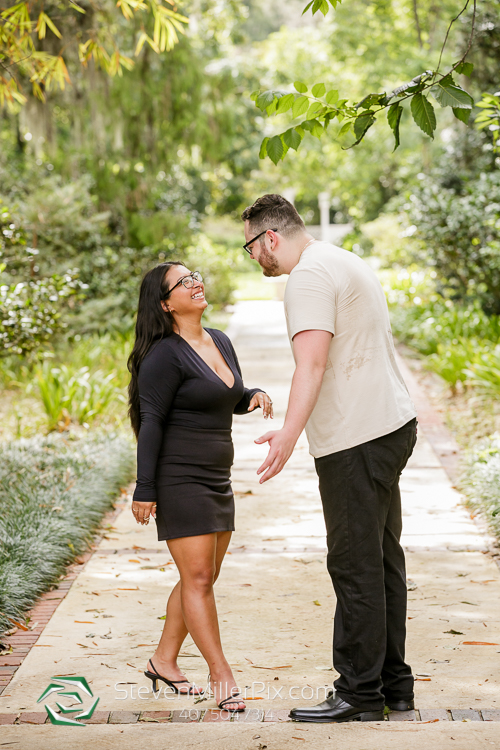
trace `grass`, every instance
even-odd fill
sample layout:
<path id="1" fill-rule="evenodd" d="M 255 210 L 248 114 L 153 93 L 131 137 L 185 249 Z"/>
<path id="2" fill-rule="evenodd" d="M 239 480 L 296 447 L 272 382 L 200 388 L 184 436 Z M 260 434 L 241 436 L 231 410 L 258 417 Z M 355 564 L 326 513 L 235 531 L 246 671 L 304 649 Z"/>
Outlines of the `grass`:
<path id="1" fill-rule="evenodd" d="M 105 512 L 110 509 L 117 494 L 132 478 L 135 465 L 133 444 L 120 436 L 106 435 L 69 439 L 58 433 L 45 437 L 18 440 L 0 445 L 0 505 L 2 509 L 0 520 L 0 632 L 10 629 L 17 622 L 23 622 L 26 613 L 41 593 L 55 586 L 69 563 L 87 549 Z"/>

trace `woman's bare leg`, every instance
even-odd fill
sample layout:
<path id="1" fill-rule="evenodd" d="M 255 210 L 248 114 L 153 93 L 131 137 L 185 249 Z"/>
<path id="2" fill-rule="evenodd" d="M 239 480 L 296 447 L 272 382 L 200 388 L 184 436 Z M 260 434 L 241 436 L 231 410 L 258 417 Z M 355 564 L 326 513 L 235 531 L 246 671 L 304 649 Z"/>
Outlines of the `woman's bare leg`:
<path id="1" fill-rule="evenodd" d="M 161 637 L 155 653 L 152 658 L 154 666 L 159 673 L 170 680 L 183 680 L 185 676 L 177 664 L 178 655 L 182 645 L 188 633 L 182 612 L 180 591 L 181 585 L 179 581 L 172 590 L 167 603 L 165 623 Z M 183 693 L 188 694 L 190 690 L 190 685 L 178 685 L 179 690 Z M 194 688 L 192 693 L 197 694 L 203 690 Z"/>
<path id="2" fill-rule="evenodd" d="M 231 532 L 218 533 L 174 539 L 167 542 L 170 550 L 181 576 L 180 589 L 181 608 L 185 624 L 194 641 L 207 662 L 211 676 L 217 702 L 235 692 L 236 684 L 230 667 L 222 651 L 213 587 L 230 540 Z M 230 710 L 244 707 L 243 701 L 236 701 L 225 706 Z M 180 635 L 181 631 L 178 625 L 176 632 Z M 176 620 L 178 616 L 177 610 L 175 614 Z M 174 632 L 174 621 L 172 625 Z"/>

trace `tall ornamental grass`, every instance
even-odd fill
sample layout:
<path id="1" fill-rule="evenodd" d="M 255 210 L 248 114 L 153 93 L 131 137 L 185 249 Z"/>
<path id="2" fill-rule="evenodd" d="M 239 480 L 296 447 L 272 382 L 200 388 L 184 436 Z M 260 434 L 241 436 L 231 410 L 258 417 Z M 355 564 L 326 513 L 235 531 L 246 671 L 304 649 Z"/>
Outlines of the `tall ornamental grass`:
<path id="1" fill-rule="evenodd" d="M 106 435 L 70 439 L 60 434 L 52 434 L 46 437 L 23 439 L 0 445 L 0 633 L 11 628 L 15 622 L 24 621 L 26 612 L 41 593 L 55 585 L 68 564 L 87 549 L 105 512 L 111 508 L 119 490 L 132 479 L 134 468 L 134 454 L 132 444 L 123 437 Z"/>

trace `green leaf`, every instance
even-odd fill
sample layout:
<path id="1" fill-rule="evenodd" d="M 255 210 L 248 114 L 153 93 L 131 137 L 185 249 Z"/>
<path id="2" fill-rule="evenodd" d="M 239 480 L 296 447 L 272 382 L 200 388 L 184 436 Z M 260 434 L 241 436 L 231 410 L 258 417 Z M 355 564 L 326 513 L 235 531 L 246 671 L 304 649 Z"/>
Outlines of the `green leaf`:
<path id="1" fill-rule="evenodd" d="M 314 119 L 313 123 L 314 123 L 311 133 L 313 136 L 319 139 L 324 133 L 324 129 L 320 122 Z"/>
<path id="2" fill-rule="evenodd" d="M 293 83 L 296 90 L 296 91 L 302 94 L 307 92 L 308 91 L 308 87 L 303 83 L 299 81 L 297 81 Z"/>
<path id="3" fill-rule="evenodd" d="M 455 69 L 457 73 L 465 75 L 469 77 L 470 77 L 473 71 L 474 66 L 472 63 L 468 62 L 461 62 Z"/>
<path id="4" fill-rule="evenodd" d="M 304 114 L 308 110 L 309 106 L 309 99 L 304 96 L 299 96 L 295 101 L 292 108 L 292 113 L 294 118 L 298 117 Z"/>
<path id="5" fill-rule="evenodd" d="M 325 99 L 328 105 L 329 104 L 335 104 L 338 100 L 339 96 L 339 92 L 336 90 L 331 90 L 327 92 Z"/>
<path id="6" fill-rule="evenodd" d="M 252 92 L 250 96 L 250 99 L 255 102 L 260 92 L 258 91 L 260 90 L 255 90 L 257 91 Z"/>
<path id="7" fill-rule="evenodd" d="M 310 106 L 308 110 L 307 117 L 309 119 L 311 119 L 322 109 L 323 105 L 319 102 L 313 102 Z"/>
<path id="8" fill-rule="evenodd" d="M 457 108 L 453 108 L 453 112 L 456 118 L 467 124 L 471 114 L 472 110 L 473 109 Z"/>
<path id="9" fill-rule="evenodd" d="M 343 124 L 338 134 L 338 138 L 343 136 L 348 132 L 350 131 L 352 123 L 351 121 L 348 121 Z"/>
<path id="10" fill-rule="evenodd" d="M 312 7 L 312 14 L 314 15 L 317 11 L 321 10 L 321 11 L 325 17 L 329 10 L 329 8 L 327 0 L 313 0 Z"/>
<path id="11" fill-rule="evenodd" d="M 361 108 L 366 109 L 370 109 L 374 105 L 379 104 L 381 99 L 386 98 L 385 92 L 380 93 L 374 93 L 370 94 L 365 97 L 356 105 L 356 109 Z"/>
<path id="12" fill-rule="evenodd" d="M 313 4 L 314 0 L 311 0 L 304 9 L 302 13 L 303 16 L 309 9 Z"/>
<path id="13" fill-rule="evenodd" d="M 390 106 L 387 115 L 388 122 L 394 134 L 395 144 L 394 151 L 398 148 L 400 144 L 399 129 L 401 117 L 403 112 L 403 108 L 400 104 L 396 102 Z"/>
<path id="14" fill-rule="evenodd" d="M 313 96 L 318 98 L 323 96 L 326 92 L 326 88 L 324 83 L 318 83 L 313 86 L 311 91 Z"/>
<path id="15" fill-rule="evenodd" d="M 421 130 L 432 138 L 434 137 L 434 132 L 436 128 L 436 120 L 434 108 L 427 98 L 420 93 L 416 93 L 411 100 L 411 112 L 414 120 Z"/>
<path id="16" fill-rule="evenodd" d="M 354 124 L 354 132 L 358 142 L 363 138 L 367 131 L 373 124 L 375 120 L 375 115 L 371 112 L 366 112 L 355 118 Z"/>
<path id="17" fill-rule="evenodd" d="M 470 95 L 463 89 L 456 85 L 446 85 L 444 80 L 433 86 L 432 86 L 430 90 L 435 99 L 440 103 L 441 107 L 451 106 L 450 107 L 470 109 L 473 105 L 474 101 Z"/>
<path id="18" fill-rule="evenodd" d="M 283 96 L 279 99 L 277 108 L 276 112 L 279 114 L 285 112 L 291 108 L 295 100 L 295 95 L 291 93 Z"/>
<path id="19" fill-rule="evenodd" d="M 301 136 L 293 127 L 284 133 L 283 136 L 284 143 L 290 148 L 297 150 L 302 140 Z"/>
<path id="20" fill-rule="evenodd" d="M 276 135 L 269 139 L 266 145 L 267 154 L 276 166 L 283 155 L 284 147 L 280 136 Z"/>
<path id="21" fill-rule="evenodd" d="M 323 127 L 318 120 L 314 119 L 307 119 L 301 123 L 302 128 L 310 132 L 315 137 L 319 138 L 323 135 L 324 131 Z"/>
<path id="22" fill-rule="evenodd" d="M 271 90 L 267 90 L 258 95 L 255 102 L 257 107 L 263 111 L 271 104 L 273 103 L 274 99 L 274 92 Z"/>
<path id="23" fill-rule="evenodd" d="M 283 152 L 281 158 L 283 161 L 284 159 L 284 158 L 289 149 L 289 147 L 284 141 L 284 134 L 280 134 L 280 138 L 282 142 L 283 148 Z"/>
<path id="24" fill-rule="evenodd" d="M 269 141 L 269 137 L 265 137 L 262 142 L 261 145 L 260 149 L 259 156 L 260 159 L 264 159 L 266 157 L 267 151 L 267 145 Z"/>

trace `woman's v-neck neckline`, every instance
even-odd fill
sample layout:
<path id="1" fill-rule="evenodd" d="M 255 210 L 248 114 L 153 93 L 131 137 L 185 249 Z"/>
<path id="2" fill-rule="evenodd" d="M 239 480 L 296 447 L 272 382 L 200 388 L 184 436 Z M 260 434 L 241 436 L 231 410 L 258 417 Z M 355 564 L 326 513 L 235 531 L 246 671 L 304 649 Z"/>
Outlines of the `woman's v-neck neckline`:
<path id="1" fill-rule="evenodd" d="M 204 359 L 188 341 L 178 334 L 176 334 L 180 339 L 184 341 L 187 345 L 194 353 L 205 365 L 222 383 L 228 390 L 232 390 L 236 383 L 236 378 L 233 369 L 230 364 L 227 360 L 217 342 L 215 338 L 211 334 L 208 329 L 202 329 L 207 332 L 210 336 L 213 342 L 217 348 L 223 359 L 233 375 L 233 383 L 230 387 L 220 376 Z"/>

